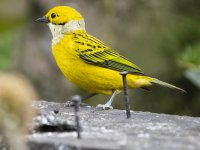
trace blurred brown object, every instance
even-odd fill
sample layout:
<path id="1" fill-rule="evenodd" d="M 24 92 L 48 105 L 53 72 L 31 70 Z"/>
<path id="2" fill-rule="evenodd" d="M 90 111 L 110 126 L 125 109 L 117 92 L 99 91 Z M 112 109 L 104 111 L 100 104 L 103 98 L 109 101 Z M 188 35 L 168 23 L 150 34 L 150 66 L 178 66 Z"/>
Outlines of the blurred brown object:
<path id="1" fill-rule="evenodd" d="M 8 73 L 0 72 L 0 126 L 0 135 L 3 141 L 3 144 L 7 145 L 11 147 L 15 150 L 27 150 L 27 145 L 26 147 L 24 135 L 28 133 L 28 125 L 30 122 L 30 125 L 35 114 L 35 112 L 31 106 L 33 101 L 38 99 L 38 97 L 36 93 L 28 79 L 24 76 L 20 74 L 16 73 Z"/>

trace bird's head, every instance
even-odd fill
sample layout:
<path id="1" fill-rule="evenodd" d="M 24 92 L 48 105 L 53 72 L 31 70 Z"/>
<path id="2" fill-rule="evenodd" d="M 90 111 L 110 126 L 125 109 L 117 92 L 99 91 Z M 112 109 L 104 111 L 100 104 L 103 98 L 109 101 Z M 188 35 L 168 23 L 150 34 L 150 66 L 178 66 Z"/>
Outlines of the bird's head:
<path id="1" fill-rule="evenodd" d="M 62 34 L 76 31 L 77 30 L 85 30 L 85 24 L 84 20 L 82 16 L 79 12 L 72 8 L 68 6 L 56 6 L 48 11 L 45 16 L 41 17 L 43 18 L 38 18 L 37 21 L 41 22 L 46 23 L 48 24 L 53 35 L 53 37 L 60 37 Z"/>
<path id="2" fill-rule="evenodd" d="M 71 21 L 79 20 L 83 20 L 83 18 L 79 12 L 78 12 L 74 9 L 68 6 L 57 6 L 53 8 L 48 11 L 44 17 L 36 19 L 38 20 L 36 21 L 47 23 L 51 23 L 55 25 L 63 25 Z"/>

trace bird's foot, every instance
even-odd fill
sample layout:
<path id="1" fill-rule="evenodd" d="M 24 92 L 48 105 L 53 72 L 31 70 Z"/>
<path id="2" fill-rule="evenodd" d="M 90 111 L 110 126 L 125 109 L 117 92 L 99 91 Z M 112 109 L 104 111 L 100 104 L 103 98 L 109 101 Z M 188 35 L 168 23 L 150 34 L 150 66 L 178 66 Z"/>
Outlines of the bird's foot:
<path id="1" fill-rule="evenodd" d="M 75 105 L 73 101 L 69 100 L 65 103 L 65 107 L 71 107 Z"/>
<path id="2" fill-rule="evenodd" d="M 96 107 L 97 109 L 102 110 L 107 110 L 112 109 L 114 108 L 110 105 L 102 104 L 98 104 Z"/>
<path id="3" fill-rule="evenodd" d="M 73 101 L 69 100 L 65 103 L 65 105 L 63 106 L 68 107 L 74 107 L 75 105 L 75 103 Z M 91 108 L 91 106 L 86 104 L 86 103 L 81 102 L 80 105 L 80 106 L 84 107 Z"/>

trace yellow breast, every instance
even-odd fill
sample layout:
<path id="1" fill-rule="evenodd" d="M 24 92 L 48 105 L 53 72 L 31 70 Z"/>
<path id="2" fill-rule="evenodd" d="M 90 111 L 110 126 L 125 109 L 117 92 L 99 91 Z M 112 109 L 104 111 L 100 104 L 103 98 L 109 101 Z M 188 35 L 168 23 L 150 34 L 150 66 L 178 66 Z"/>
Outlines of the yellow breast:
<path id="1" fill-rule="evenodd" d="M 60 42 L 54 45 L 53 46 L 53 54 L 58 65 L 63 74 L 72 82 L 79 86 L 80 87 L 87 90 L 99 93 L 107 94 L 111 94 L 112 93 L 112 89 L 115 89 L 117 85 L 119 88 L 119 79 L 121 82 L 121 78 L 118 72 L 107 69 L 92 65 L 86 63 L 82 60 L 76 55 L 75 50 L 79 48 L 76 43 L 75 44 L 72 40 L 72 35 L 70 34 L 66 34 L 60 41 Z M 114 81 L 115 83 L 112 82 Z"/>

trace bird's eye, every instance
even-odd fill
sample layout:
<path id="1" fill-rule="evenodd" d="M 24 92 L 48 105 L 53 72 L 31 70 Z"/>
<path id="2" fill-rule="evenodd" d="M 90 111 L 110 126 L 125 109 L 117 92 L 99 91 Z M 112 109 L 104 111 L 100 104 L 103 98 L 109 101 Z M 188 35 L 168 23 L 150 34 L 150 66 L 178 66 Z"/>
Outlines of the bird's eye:
<path id="1" fill-rule="evenodd" d="M 56 17 L 57 15 L 54 13 L 52 13 L 51 16 L 52 19 Z"/>

